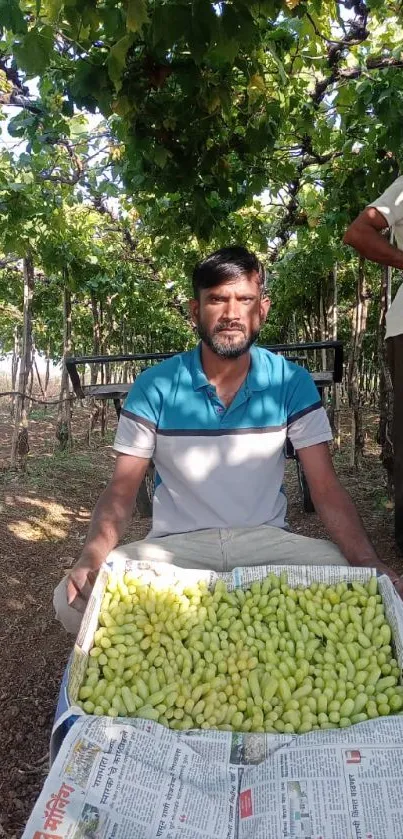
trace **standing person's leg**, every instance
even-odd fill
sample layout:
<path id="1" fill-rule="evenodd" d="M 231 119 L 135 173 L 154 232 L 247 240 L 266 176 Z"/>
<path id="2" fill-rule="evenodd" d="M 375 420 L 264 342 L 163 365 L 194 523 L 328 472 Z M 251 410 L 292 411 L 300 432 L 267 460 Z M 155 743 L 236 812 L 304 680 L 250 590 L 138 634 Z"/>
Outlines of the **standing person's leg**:
<path id="1" fill-rule="evenodd" d="M 388 361 L 391 367 L 392 382 L 394 391 L 393 424 L 394 473 L 395 514 L 395 538 L 399 549 L 403 553 L 403 334 L 387 338 Z"/>
<path id="2" fill-rule="evenodd" d="M 114 560 L 131 559 L 150 562 L 168 562 L 180 567 L 202 569 L 223 570 L 223 558 L 220 532 L 217 528 L 138 541 L 122 545 L 109 554 L 108 561 Z M 57 619 L 61 622 L 67 631 L 77 635 L 83 615 L 67 603 L 67 574 L 55 589 L 53 601 Z"/>
<path id="3" fill-rule="evenodd" d="M 227 558 L 227 564 L 229 569 L 239 566 L 271 564 L 276 565 L 282 564 L 309 565 L 350 565 L 335 544 L 327 540 L 305 537 L 280 528 L 263 525 L 257 528 L 235 529 L 227 531 L 228 536 L 224 544 L 224 553 Z"/>

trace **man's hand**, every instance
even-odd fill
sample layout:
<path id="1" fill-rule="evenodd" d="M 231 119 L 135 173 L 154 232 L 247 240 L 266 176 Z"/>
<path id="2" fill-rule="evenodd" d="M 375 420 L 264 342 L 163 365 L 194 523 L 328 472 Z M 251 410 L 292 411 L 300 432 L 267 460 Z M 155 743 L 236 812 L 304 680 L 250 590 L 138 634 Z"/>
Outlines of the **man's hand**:
<path id="1" fill-rule="evenodd" d="M 114 472 L 111 480 L 97 502 L 91 521 L 85 545 L 81 556 L 68 573 L 67 588 L 67 599 L 70 606 L 80 612 L 84 612 L 100 567 L 122 537 L 131 518 L 138 490 L 151 459 L 128 455 L 119 454 L 116 460 Z"/>
<path id="2" fill-rule="evenodd" d="M 378 560 L 376 567 L 379 572 L 388 576 L 393 584 L 396 591 L 403 600 L 403 578 L 396 572 L 388 566 L 382 562 Z"/>
<path id="3" fill-rule="evenodd" d="M 84 614 L 84 612 L 99 570 L 94 569 L 88 560 L 83 558 L 77 561 L 68 574 L 67 589 L 67 599 L 69 606 Z"/>
<path id="4" fill-rule="evenodd" d="M 400 576 L 397 580 L 393 581 L 396 592 L 398 593 L 402 600 L 403 600 L 403 580 Z"/>
<path id="5" fill-rule="evenodd" d="M 378 561 L 376 567 L 379 573 L 387 575 L 390 579 L 397 593 L 403 601 L 403 578 L 392 569 L 380 561 Z"/>

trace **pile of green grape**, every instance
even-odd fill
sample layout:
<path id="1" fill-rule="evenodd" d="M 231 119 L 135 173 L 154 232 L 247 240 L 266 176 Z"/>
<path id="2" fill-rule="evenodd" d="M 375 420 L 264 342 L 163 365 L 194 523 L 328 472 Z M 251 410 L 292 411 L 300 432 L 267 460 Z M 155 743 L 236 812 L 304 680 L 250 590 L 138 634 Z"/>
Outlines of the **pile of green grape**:
<path id="1" fill-rule="evenodd" d="M 253 582 L 249 588 L 229 591 L 222 580 L 211 591 L 203 581 L 191 587 L 176 584 L 163 588 L 147 584 L 129 572 L 122 578 L 111 575 L 104 597 L 84 682 L 79 692 L 79 704 L 87 714 L 137 717 L 154 720 L 172 729 L 213 728 L 243 732 L 304 733 L 317 729 L 343 728 L 365 720 L 400 712 L 403 707 L 403 687 L 399 686 L 400 670 L 391 650 L 392 634 L 374 576 L 365 584 L 359 582 L 289 587 L 286 574 L 269 574 L 264 580 Z"/>

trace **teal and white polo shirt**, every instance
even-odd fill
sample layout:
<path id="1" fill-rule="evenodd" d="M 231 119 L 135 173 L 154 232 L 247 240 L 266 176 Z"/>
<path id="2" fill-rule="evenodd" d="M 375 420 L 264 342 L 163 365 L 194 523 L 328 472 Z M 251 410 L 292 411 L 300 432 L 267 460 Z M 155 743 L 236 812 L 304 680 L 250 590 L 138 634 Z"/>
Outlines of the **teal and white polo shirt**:
<path id="1" fill-rule="evenodd" d="M 143 371 L 130 389 L 120 416 L 114 447 L 119 452 L 154 460 L 157 474 L 153 508 L 152 537 L 209 528 L 255 527 L 263 524 L 284 527 L 287 503 L 282 487 L 285 463 L 284 450 L 287 434 L 296 450 L 330 440 L 331 430 L 316 387 L 308 371 L 267 350 L 253 346 L 251 350 L 251 364 L 247 377 L 228 408 L 220 402 L 214 386 L 210 384 L 203 370 L 199 345 L 196 349 L 179 354 Z"/>

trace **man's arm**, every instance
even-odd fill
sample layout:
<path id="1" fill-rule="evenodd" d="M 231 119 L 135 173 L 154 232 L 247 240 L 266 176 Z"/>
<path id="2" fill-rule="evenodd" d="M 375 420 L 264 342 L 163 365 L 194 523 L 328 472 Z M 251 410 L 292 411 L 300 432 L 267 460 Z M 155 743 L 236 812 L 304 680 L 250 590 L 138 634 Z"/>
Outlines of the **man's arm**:
<path id="1" fill-rule="evenodd" d="M 334 470 L 327 443 L 322 443 L 308 447 L 299 449 L 298 454 L 308 483 L 315 508 L 333 541 L 337 544 L 342 553 L 351 565 L 356 566 L 372 567 L 389 576 L 400 594 L 403 592 L 403 584 L 397 573 L 380 561 L 366 533 L 356 508 L 349 494 L 342 486 Z"/>
<path id="2" fill-rule="evenodd" d="M 375 207 L 367 207 L 352 223 L 348 228 L 343 238 L 343 242 L 355 248 L 361 256 L 378 263 L 401 269 L 403 268 L 403 252 L 390 244 L 386 237 L 381 235 L 381 231 L 389 226 L 383 215 Z"/>
<path id="3" fill-rule="evenodd" d="M 83 612 L 99 569 L 109 553 L 118 544 L 131 520 L 138 491 L 151 459 L 123 454 L 118 454 L 113 475 L 109 483 L 100 497 L 93 512 L 86 540 L 80 557 L 69 573 L 67 588 L 68 603 L 79 611 Z"/>

